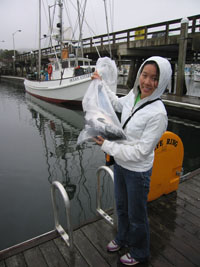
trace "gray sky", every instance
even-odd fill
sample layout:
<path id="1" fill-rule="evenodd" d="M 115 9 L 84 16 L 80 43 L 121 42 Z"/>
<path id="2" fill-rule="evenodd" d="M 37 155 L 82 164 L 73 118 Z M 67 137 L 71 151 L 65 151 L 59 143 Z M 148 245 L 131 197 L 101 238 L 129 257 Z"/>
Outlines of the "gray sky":
<path id="1" fill-rule="evenodd" d="M 116 31 L 165 21 L 200 14 L 200 0 L 107 0 L 107 6 L 110 31 Z M 38 49 L 38 0 L 0 0 L 0 45 L 0 49 L 13 49 L 13 34 L 18 30 L 22 31 L 14 34 L 15 48 L 16 50 L 25 49 Z M 85 16 L 87 22 L 90 27 L 90 30 L 85 23 L 83 29 L 83 38 L 92 36 L 93 34 L 97 35 L 107 33 L 104 6 L 104 0 L 87 0 L 87 4 Z M 63 11 L 66 28 L 71 24 L 68 23 L 74 24 L 77 19 L 77 14 L 72 4 L 76 6 L 77 0 L 65 0 L 66 4 Z M 47 6 L 53 4 L 55 0 L 42 0 L 42 34 L 48 34 L 48 10 Z M 42 40 L 42 46 L 45 47 L 49 44 L 47 40 Z M 67 14 L 66 10 L 70 10 L 70 20 L 67 19 Z"/>

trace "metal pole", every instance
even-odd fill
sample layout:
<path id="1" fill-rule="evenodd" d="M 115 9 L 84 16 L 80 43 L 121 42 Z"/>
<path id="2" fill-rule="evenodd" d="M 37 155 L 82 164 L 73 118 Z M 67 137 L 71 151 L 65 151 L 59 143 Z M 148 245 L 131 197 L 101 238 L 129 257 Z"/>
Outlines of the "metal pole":
<path id="1" fill-rule="evenodd" d="M 62 14 L 63 4 L 61 0 L 59 1 L 60 13 L 60 61 L 62 65 L 62 57 L 63 43 L 63 25 L 62 25 L 63 23 L 62 18 Z"/>
<path id="2" fill-rule="evenodd" d="M 81 55 L 83 58 L 83 54 L 82 39 L 82 29 L 80 15 L 80 7 L 79 0 L 77 0 L 78 15 L 79 23 L 79 41 L 81 48 Z"/>
<path id="3" fill-rule="evenodd" d="M 102 0 L 104 1 L 105 13 L 106 18 L 107 32 L 108 36 L 109 50 L 110 56 L 112 59 L 112 54 L 110 41 L 109 30 L 108 22 L 107 13 L 106 0 Z"/>
<path id="4" fill-rule="evenodd" d="M 15 59 L 16 55 L 15 50 L 15 42 L 14 37 L 17 32 L 21 32 L 21 30 L 17 30 L 16 32 L 12 33 L 13 43 L 13 54 L 14 52 L 13 57 L 13 76 L 15 73 Z"/>
<path id="5" fill-rule="evenodd" d="M 13 40 L 13 54 L 14 52 L 13 59 L 13 75 L 15 75 L 15 48 L 14 35 L 15 33 L 12 34 Z"/>
<path id="6" fill-rule="evenodd" d="M 41 0 L 39 0 L 39 48 L 38 63 L 38 78 L 40 81 L 41 67 Z"/>

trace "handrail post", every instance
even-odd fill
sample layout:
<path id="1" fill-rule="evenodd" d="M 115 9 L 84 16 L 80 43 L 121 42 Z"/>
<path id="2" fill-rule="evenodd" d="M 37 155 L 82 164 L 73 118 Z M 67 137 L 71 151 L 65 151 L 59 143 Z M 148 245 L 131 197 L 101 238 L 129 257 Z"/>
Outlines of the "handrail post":
<path id="1" fill-rule="evenodd" d="M 60 182 L 56 181 L 54 181 L 51 186 L 51 194 L 53 207 L 54 219 L 55 223 L 55 227 L 58 232 L 62 238 L 64 240 L 71 250 L 73 249 L 73 230 L 71 225 L 70 210 L 70 201 L 67 193 L 63 186 Z M 56 202 L 56 197 L 55 195 L 56 189 L 58 190 L 62 197 L 64 204 L 66 213 L 68 230 L 68 235 L 63 228 L 59 223 L 58 214 L 58 210 Z"/>
<path id="2" fill-rule="evenodd" d="M 105 166 L 102 166 L 98 168 L 97 173 L 97 209 L 96 209 L 99 214 L 112 226 L 115 228 L 117 228 L 116 210 L 115 201 L 114 204 L 114 219 L 111 218 L 105 211 L 101 209 L 100 190 L 100 175 L 102 171 L 104 171 L 108 173 L 111 179 L 114 184 L 114 177 L 113 172 L 109 167 Z"/>

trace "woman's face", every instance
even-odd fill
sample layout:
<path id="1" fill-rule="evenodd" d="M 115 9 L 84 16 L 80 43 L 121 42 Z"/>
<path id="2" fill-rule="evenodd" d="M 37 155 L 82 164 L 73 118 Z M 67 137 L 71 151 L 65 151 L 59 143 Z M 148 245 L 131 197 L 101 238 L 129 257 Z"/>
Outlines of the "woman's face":
<path id="1" fill-rule="evenodd" d="M 157 69 L 155 65 L 151 64 L 146 64 L 148 65 L 145 65 L 140 75 L 139 80 L 140 87 L 141 93 L 141 99 L 142 99 L 146 97 L 151 95 L 157 87 L 158 85 L 158 78 Z"/>

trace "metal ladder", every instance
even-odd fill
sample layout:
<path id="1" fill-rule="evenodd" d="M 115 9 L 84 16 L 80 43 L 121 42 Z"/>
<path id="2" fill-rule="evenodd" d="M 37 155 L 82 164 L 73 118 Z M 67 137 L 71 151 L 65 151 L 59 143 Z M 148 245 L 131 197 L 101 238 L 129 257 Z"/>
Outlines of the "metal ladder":
<path id="1" fill-rule="evenodd" d="M 60 182 L 56 181 L 54 181 L 51 186 L 51 193 L 53 208 L 54 217 L 55 227 L 58 232 L 62 238 L 71 250 L 73 249 L 73 231 L 71 223 L 70 212 L 70 201 L 67 193 L 63 186 Z M 55 192 L 56 194 L 56 190 L 58 190 L 62 197 L 64 204 L 66 213 L 68 229 L 68 235 L 65 231 L 61 225 L 60 225 L 58 217 L 58 207 L 56 201 L 56 197 Z"/>
<path id="2" fill-rule="evenodd" d="M 101 209 L 101 200 L 100 183 L 100 175 L 102 172 L 103 171 L 109 174 L 109 176 L 112 180 L 113 184 L 114 182 L 114 176 L 113 172 L 109 167 L 105 166 L 102 166 L 98 168 L 97 173 L 97 207 L 96 211 L 112 226 L 115 228 L 117 228 L 117 221 L 115 201 L 113 204 L 114 210 L 114 214 L 113 218 L 108 215 L 105 211 Z"/>
<path id="3" fill-rule="evenodd" d="M 58 232 L 62 238 L 71 250 L 73 250 L 73 230 L 71 222 L 70 213 L 70 201 L 67 193 L 65 189 L 61 183 L 57 181 L 54 181 L 51 186 L 51 194 L 53 209 L 54 216 L 55 228 Z M 105 211 L 101 209 L 101 204 L 100 179 L 100 175 L 103 171 L 109 174 L 109 176 L 112 180 L 114 183 L 114 177 L 113 172 L 109 167 L 105 166 L 102 166 L 98 168 L 97 173 L 97 206 L 96 210 L 109 224 L 115 228 L 117 227 L 116 218 L 116 214 L 115 203 L 113 203 L 114 205 L 114 219 L 108 215 Z M 67 221 L 68 230 L 67 234 L 59 222 L 58 213 L 58 206 L 56 202 L 56 190 L 58 190 L 62 197 L 64 203 Z"/>

